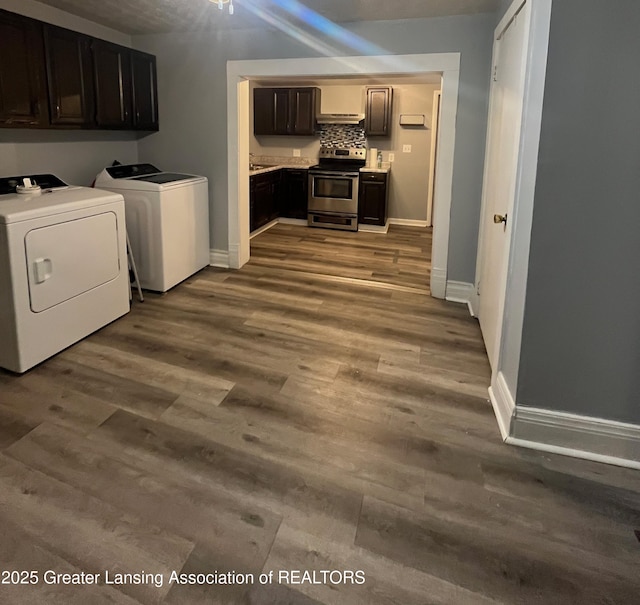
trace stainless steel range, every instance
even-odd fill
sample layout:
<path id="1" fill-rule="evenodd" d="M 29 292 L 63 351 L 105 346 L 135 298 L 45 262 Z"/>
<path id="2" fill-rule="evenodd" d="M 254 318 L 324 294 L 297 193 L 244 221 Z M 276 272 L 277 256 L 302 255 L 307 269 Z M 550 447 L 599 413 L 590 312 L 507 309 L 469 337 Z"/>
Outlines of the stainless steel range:
<path id="1" fill-rule="evenodd" d="M 320 153 L 320 163 L 309 170 L 308 226 L 358 231 L 358 200 L 359 170 L 366 164 L 366 148 L 321 148 Z"/>

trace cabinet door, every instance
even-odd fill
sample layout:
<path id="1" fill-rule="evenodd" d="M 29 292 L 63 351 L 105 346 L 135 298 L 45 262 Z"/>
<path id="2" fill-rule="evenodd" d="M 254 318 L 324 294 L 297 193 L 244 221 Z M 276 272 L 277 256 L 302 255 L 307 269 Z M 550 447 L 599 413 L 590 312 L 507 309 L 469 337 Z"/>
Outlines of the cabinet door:
<path id="1" fill-rule="evenodd" d="M 156 56 L 136 51 L 131 51 L 131 65 L 133 100 L 133 126 L 139 130 L 158 130 L 159 126 L 157 108 Z"/>
<path id="2" fill-rule="evenodd" d="M 261 175 L 251 178 L 255 179 L 255 185 L 253 189 L 253 230 L 263 226 L 271 220 L 273 197 L 272 183 L 270 178 L 265 178 L 269 175 Z"/>
<path id="3" fill-rule="evenodd" d="M 307 219 L 308 199 L 308 170 L 287 169 L 285 177 L 282 199 L 282 207 L 281 211 L 282 215 L 288 218 Z"/>
<path id="4" fill-rule="evenodd" d="M 133 123 L 132 116 L 132 89 L 130 65 L 130 50 L 123 47 L 99 40 L 94 40 L 92 46 L 94 65 L 96 96 L 96 122 L 99 127 L 108 128 L 131 128 Z"/>
<path id="5" fill-rule="evenodd" d="M 275 97 L 272 88 L 256 88 L 254 91 L 254 135 L 273 135 L 275 122 L 274 118 L 275 104 Z"/>
<path id="6" fill-rule="evenodd" d="M 0 125 L 8 127 L 42 126 L 48 124 L 47 98 L 44 65 L 44 51 L 42 39 L 42 27 L 39 22 L 18 16 L 4 11 L 0 11 Z"/>
<path id="7" fill-rule="evenodd" d="M 318 89 L 314 88 L 299 88 L 290 90 L 290 99 L 291 107 L 290 134 L 311 136 L 315 133 L 316 123 L 316 102 Z"/>
<path id="8" fill-rule="evenodd" d="M 50 25 L 44 27 L 47 75 L 49 90 L 49 106 L 52 125 L 68 125 L 87 126 L 94 123 L 94 90 L 89 38 L 77 33 Z"/>
<path id="9" fill-rule="evenodd" d="M 365 131 L 366 136 L 390 136 L 390 131 L 392 96 L 392 89 L 388 87 L 367 88 L 366 104 Z"/>
<path id="10" fill-rule="evenodd" d="M 283 88 L 278 89 L 272 89 L 274 110 L 273 113 L 273 130 L 272 134 L 277 135 L 285 135 L 289 134 L 291 121 L 290 110 L 290 100 L 289 89 Z"/>
<path id="11" fill-rule="evenodd" d="M 386 222 L 387 190 L 386 174 L 370 174 L 362 173 L 360 180 L 358 212 L 359 218 L 359 222 L 365 224 L 371 224 L 384 226 Z"/>

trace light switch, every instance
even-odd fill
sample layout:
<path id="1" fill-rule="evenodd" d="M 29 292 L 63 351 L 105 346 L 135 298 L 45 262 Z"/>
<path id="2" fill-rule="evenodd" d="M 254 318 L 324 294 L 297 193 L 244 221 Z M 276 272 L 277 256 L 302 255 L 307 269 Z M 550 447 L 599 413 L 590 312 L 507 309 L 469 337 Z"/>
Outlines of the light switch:
<path id="1" fill-rule="evenodd" d="M 388 160 L 391 164 L 392 161 L 393 163 L 395 159 L 395 154 L 393 153 L 389 153 L 388 156 Z"/>
<path id="2" fill-rule="evenodd" d="M 410 145 L 405 144 L 404 146 L 403 144 L 403 153 L 411 153 L 412 149 L 412 146 Z"/>
<path id="3" fill-rule="evenodd" d="M 301 157 L 301 150 L 299 149 L 293 149 L 293 157 Z"/>

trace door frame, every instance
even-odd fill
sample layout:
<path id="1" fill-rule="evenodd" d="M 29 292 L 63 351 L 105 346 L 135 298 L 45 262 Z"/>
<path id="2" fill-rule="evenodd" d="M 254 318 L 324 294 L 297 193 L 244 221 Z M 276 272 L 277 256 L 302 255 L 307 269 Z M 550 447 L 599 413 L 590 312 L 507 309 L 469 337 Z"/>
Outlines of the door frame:
<path id="1" fill-rule="evenodd" d="M 440 134 L 440 115 L 442 90 L 437 90 L 433 92 L 432 111 L 432 117 L 431 124 L 432 132 L 430 148 L 429 183 L 429 187 L 427 203 L 427 226 L 431 227 L 433 223 L 433 214 L 435 191 L 435 184 L 437 160 L 437 146 Z"/>
<path id="2" fill-rule="evenodd" d="M 228 219 L 229 251 L 229 264 L 233 269 L 242 267 L 250 259 L 249 216 L 249 178 L 248 163 L 243 160 L 249 156 L 249 79 L 268 77 L 308 77 L 383 75 L 412 75 L 438 72 L 442 74 L 442 92 L 441 123 L 435 197 L 436 225 L 433 236 L 431 287 L 432 296 L 444 299 L 446 288 L 454 157 L 460 62 L 460 53 L 437 53 L 431 54 L 365 56 L 297 59 L 228 61 L 227 66 Z"/>
<path id="3" fill-rule="evenodd" d="M 551 19 L 552 0 L 525 0 L 530 2 L 530 17 L 524 93 L 519 150 L 514 199 L 511 221 L 512 228 L 505 280 L 503 313 L 500 323 L 501 329 L 496 363 L 492 370 L 491 385 L 489 392 L 503 439 L 509 437 L 511 420 L 515 412 L 516 391 L 519 369 L 527 283 L 530 245 L 539 149 Z M 495 30 L 494 38 L 505 29 L 522 4 L 523 0 L 514 0 Z M 483 184 L 483 194 L 480 223 L 475 287 L 477 292 L 484 233 L 482 222 L 486 204 Z"/>

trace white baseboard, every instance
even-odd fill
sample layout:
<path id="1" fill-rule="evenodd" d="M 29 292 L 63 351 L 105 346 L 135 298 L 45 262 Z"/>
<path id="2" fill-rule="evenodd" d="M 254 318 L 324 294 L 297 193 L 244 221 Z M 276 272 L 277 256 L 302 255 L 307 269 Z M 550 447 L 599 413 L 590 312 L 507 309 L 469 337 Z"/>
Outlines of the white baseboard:
<path id="1" fill-rule="evenodd" d="M 428 221 L 424 220 L 418 220 L 395 218 L 388 218 L 388 223 L 392 225 L 410 226 L 419 227 L 428 227 Z"/>
<path id="2" fill-rule="evenodd" d="M 517 406 L 512 423 L 510 436 L 506 441 L 510 444 L 632 468 L 640 469 L 640 425 L 630 424 L 568 413 L 522 406 Z"/>
<path id="3" fill-rule="evenodd" d="M 280 219 L 277 218 L 250 233 L 250 239 L 252 239 L 276 225 L 277 225 Z"/>
<path id="4" fill-rule="evenodd" d="M 449 301 L 467 304 L 471 316 L 476 317 L 477 301 L 476 289 L 474 284 L 465 282 L 451 281 L 447 281 L 446 286 L 446 300 Z"/>
<path id="5" fill-rule="evenodd" d="M 358 230 L 362 232 L 380 233 L 384 234 L 388 233 L 390 222 L 389 218 L 384 226 L 376 225 L 362 224 L 358 223 Z"/>
<path id="6" fill-rule="evenodd" d="M 430 286 L 431 293 L 434 298 L 445 299 L 446 295 L 447 282 L 446 277 L 447 273 L 446 269 L 432 267 L 431 273 Z"/>
<path id="7" fill-rule="evenodd" d="M 229 260 L 229 252 L 225 250 L 210 250 L 210 261 L 209 265 L 215 267 L 228 268 L 230 267 Z"/>
<path id="8" fill-rule="evenodd" d="M 510 392 L 504 376 L 502 372 L 498 372 L 497 376 L 489 390 L 489 395 L 498 424 L 503 441 L 507 441 L 511 433 L 512 421 L 516 407 L 514 398 Z"/>

